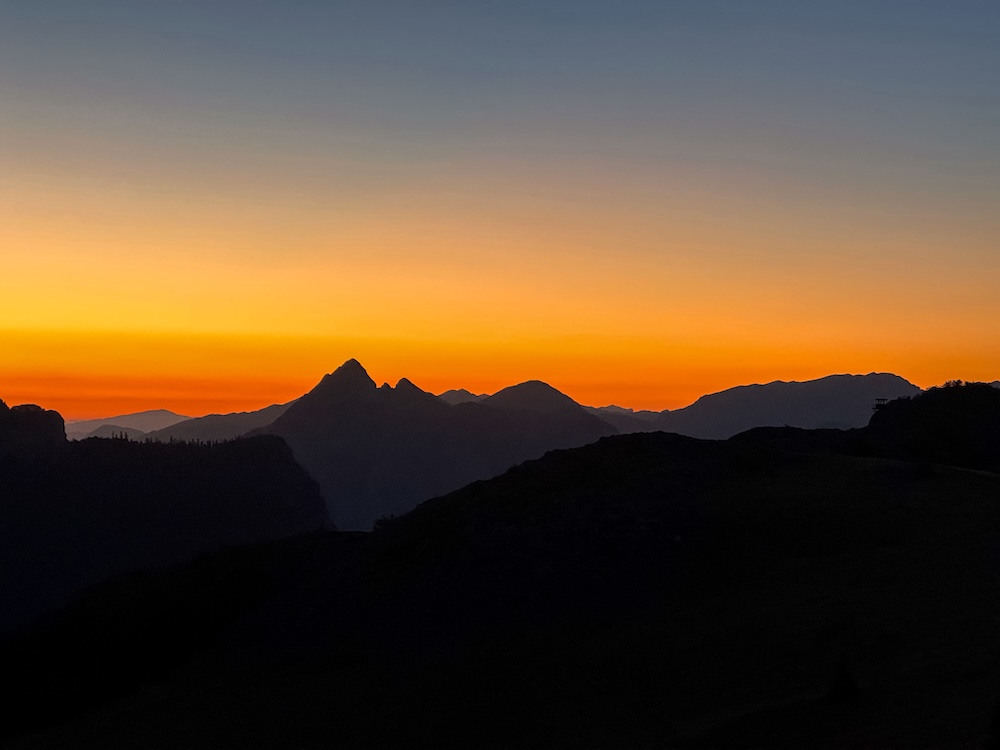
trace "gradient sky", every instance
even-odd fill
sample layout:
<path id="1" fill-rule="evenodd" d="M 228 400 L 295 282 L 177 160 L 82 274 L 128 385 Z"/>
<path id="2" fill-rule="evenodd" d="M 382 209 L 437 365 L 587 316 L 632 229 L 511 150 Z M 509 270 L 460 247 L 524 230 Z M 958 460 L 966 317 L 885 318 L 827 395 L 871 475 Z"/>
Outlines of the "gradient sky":
<path id="1" fill-rule="evenodd" d="M 325 0 L 0 0 L 0 397 L 9 403 L 36 402 L 76 419 L 164 406 L 188 414 L 256 408 L 298 396 L 347 358 L 357 357 L 379 382 L 405 376 L 429 391 L 460 387 L 484 392 L 531 378 L 543 379 L 583 402 L 663 409 L 741 383 L 811 378 L 837 372 L 893 371 L 925 387 L 952 378 L 1000 378 L 1000 4 L 993 0 L 615 0 L 347 1 Z"/>

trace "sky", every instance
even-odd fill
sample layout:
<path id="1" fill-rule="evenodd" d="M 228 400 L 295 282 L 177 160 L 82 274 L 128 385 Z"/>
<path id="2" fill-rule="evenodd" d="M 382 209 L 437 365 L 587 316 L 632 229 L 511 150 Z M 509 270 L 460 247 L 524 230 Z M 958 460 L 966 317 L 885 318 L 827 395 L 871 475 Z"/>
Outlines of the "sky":
<path id="1" fill-rule="evenodd" d="M 951 379 L 994 380 L 1000 377 L 1000 8 L 996 0 L 551 0 L 342 0 L 0 0 L 0 399 L 55 408 L 72 420 L 163 407 L 190 415 L 251 409 L 296 398 L 348 358 L 358 358 L 378 383 L 406 377 L 433 393 L 460 387 L 483 393 L 529 379 L 542 379 L 584 403 L 662 409 L 684 406 L 703 394 L 745 383 L 809 379 L 833 373 L 895 372 L 924 387 Z"/>

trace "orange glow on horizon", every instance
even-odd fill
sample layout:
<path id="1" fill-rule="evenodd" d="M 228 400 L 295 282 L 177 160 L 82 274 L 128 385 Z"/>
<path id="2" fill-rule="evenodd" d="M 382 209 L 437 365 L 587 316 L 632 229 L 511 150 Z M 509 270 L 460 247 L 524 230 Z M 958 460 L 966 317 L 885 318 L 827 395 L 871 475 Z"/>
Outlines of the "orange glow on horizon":
<path id="1" fill-rule="evenodd" d="M 892 371 L 925 388 L 952 378 L 992 380 L 1000 369 L 1000 356 L 987 363 L 955 354 L 944 367 L 938 360 L 922 361 L 919 351 L 879 351 L 873 346 L 832 357 L 816 347 L 781 351 L 745 344 L 684 345 L 650 342 L 578 339 L 472 343 L 457 347 L 453 342 L 304 337 L 262 337 L 211 335 L 0 331 L 0 345 L 7 354 L 0 377 L 0 397 L 10 405 L 30 402 L 59 411 L 68 420 L 87 419 L 161 408 L 190 416 L 252 410 L 298 398 L 349 357 L 358 358 L 378 385 L 406 377 L 423 389 L 436 394 L 455 387 L 486 394 L 529 379 L 544 380 L 584 405 L 608 405 L 657 410 L 683 407 L 705 394 L 744 384 L 777 380 L 806 380 L 842 372 Z M 854 368 L 841 365 L 857 361 Z"/>
<path id="2" fill-rule="evenodd" d="M 537 164 L 465 163 L 357 193 L 306 174 L 295 192 L 177 173 L 156 183 L 132 182 L 90 163 L 72 175 L 15 162 L 0 190 L 5 212 L 0 216 L 0 397 L 9 403 L 33 401 L 78 420 L 159 407 L 191 415 L 252 409 L 298 397 L 345 360 L 356 357 L 379 383 L 405 377 L 432 393 L 454 388 L 488 392 L 529 379 L 542 379 L 584 404 L 656 409 L 683 407 L 704 394 L 747 383 L 810 379 L 834 373 L 894 372 L 924 387 L 955 378 L 993 380 L 1000 377 L 999 219 L 926 208 L 927 195 L 905 186 L 883 200 L 880 212 L 861 211 L 841 185 L 803 186 L 774 179 L 761 192 L 751 176 L 692 167 L 661 174 L 629 164 L 579 164 L 559 159 Z"/>

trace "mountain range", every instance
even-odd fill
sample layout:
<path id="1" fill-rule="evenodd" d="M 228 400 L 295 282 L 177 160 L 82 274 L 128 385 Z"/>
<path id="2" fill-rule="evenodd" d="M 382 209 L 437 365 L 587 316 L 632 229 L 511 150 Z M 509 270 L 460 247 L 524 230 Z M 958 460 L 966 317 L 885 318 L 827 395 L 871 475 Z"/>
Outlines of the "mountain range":
<path id="1" fill-rule="evenodd" d="M 251 434 L 277 434 L 286 440 L 298 460 L 319 482 L 333 522 L 341 529 L 369 530 L 377 518 L 405 513 L 422 500 L 495 475 L 521 461 L 539 456 L 551 449 L 575 447 L 614 433 L 665 431 L 703 438 L 722 439 L 754 427 L 787 425 L 803 428 L 851 428 L 866 425 L 876 398 L 891 399 L 920 393 L 920 388 L 892 374 L 837 375 L 806 382 L 780 382 L 739 387 L 704 396 L 688 407 L 672 411 L 635 411 L 618 407 L 584 407 L 541 381 L 530 381 L 488 395 L 457 389 L 434 396 L 404 378 L 394 387 L 376 385 L 358 361 L 351 359 L 297 400 L 256 411 L 187 419 L 162 411 L 112 418 L 94 428 L 95 422 L 77 423 L 74 434 L 91 427 L 87 435 L 101 437 L 125 435 L 136 440 L 214 442 Z M 133 425 L 150 423 L 152 415 L 171 424 L 141 434 Z"/>
<path id="2" fill-rule="evenodd" d="M 612 425 L 620 432 L 667 431 L 696 437 L 723 439 L 758 426 L 793 426 L 807 429 L 826 428 L 846 429 L 864 426 L 870 417 L 872 404 L 876 398 L 890 399 L 918 394 L 920 389 L 899 376 L 887 373 L 871 373 L 867 375 L 833 375 L 809 381 L 785 381 L 739 386 L 703 396 L 687 407 L 664 411 L 635 410 L 618 406 L 582 407 L 591 414 Z M 273 423 L 294 401 L 254 411 L 189 418 L 162 410 L 66 424 L 67 438 L 107 437 L 125 434 L 134 439 L 209 441 L 231 439 Z M 453 389 L 439 394 L 438 398 L 450 405 L 484 402 L 490 395 L 473 393 L 465 389 Z"/>
<path id="3" fill-rule="evenodd" d="M 703 396 L 689 406 L 671 411 L 634 411 L 615 406 L 607 407 L 588 407 L 589 411 L 616 426 L 622 432 L 666 431 L 706 439 L 725 439 L 749 429 L 764 426 L 790 426 L 808 429 L 849 429 L 867 425 L 875 399 L 892 399 L 916 395 L 921 389 L 898 376 L 886 373 L 871 373 L 867 375 L 833 375 L 805 382 L 776 381 L 771 383 L 740 386 Z"/>
<path id="4" fill-rule="evenodd" d="M 290 406 L 276 421 L 251 433 L 282 436 L 299 461 L 318 481 L 324 494 L 332 521 L 341 529 L 369 530 L 379 517 L 403 514 L 424 499 L 446 493 L 475 480 L 489 478 L 524 460 L 540 456 L 548 450 L 580 446 L 617 431 L 614 427 L 590 414 L 572 400 L 544 383 L 533 381 L 510 387 L 477 402 L 469 401 L 452 405 L 402 378 L 395 387 L 377 386 L 357 360 L 349 360 Z"/>

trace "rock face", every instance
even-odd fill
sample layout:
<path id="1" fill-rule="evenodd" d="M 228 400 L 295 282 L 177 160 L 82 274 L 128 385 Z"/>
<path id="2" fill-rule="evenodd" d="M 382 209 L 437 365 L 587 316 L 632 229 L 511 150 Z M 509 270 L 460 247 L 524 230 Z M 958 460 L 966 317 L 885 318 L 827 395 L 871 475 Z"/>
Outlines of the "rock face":
<path id="1" fill-rule="evenodd" d="M 8 407 L 0 407 L 0 575 L 0 631 L 18 624 L 49 607 L 60 604 L 85 587 L 121 572 L 175 563 L 224 546 L 272 540 L 329 526 L 328 514 L 316 484 L 295 461 L 287 445 L 274 436 L 248 439 L 211 446 L 132 442 L 126 439 L 67 442 L 60 414 L 33 406 Z"/>
<path id="2" fill-rule="evenodd" d="M 353 358 L 325 378 L 262 432 L 281 435 L 291 447 L 298 461 L 319 481 L 333 521 L 341 529 L 370 530 L 376 518 L 405 513 L 424 500 L 495 475 L 524 460 L 539 457 L 548 450 L 580 446 L 616 432 L 615 428 L 590 414 L 550 386 L 537 382 L 516 385 L 482 401 L 450 404 L 403 379 L 393 388 L 386 384 L 379 388 L 360 364 Z"/>
<path id="3" fill-rule="evenodd" d="M 35 405 L 23 405 L 10 408 L 0 400 L 0 451 L 22 453 L 44 451 L 48 452 L 60 448 L 65 442 L 65 426 L 61 415 L 54 411 L 47 410 Z"/>

